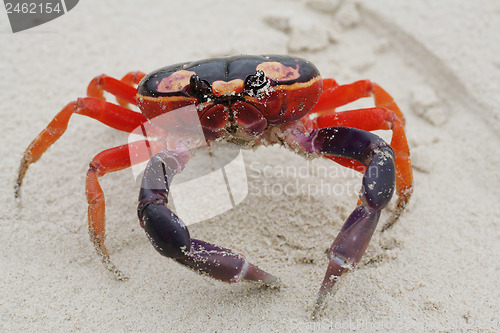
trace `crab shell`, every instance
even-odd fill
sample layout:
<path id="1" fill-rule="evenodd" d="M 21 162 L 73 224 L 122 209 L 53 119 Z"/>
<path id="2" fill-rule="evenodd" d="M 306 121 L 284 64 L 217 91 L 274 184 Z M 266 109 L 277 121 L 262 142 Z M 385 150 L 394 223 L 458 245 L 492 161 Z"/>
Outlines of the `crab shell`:
<path id="1" fill-rule="evenodd" d="M 297 121 L 306 115 L 319 100 L 322 90 L 322 78 L 317 68 L 311 63 L 301 58 L 269 55 L 271 56 L 239 56 L 209 59 L 196 62 L 182 63 L 162 68 L 145 76 L 139 84 L 136 98 L 140 109 L 149 120 L 179 108 L 195 105 L 206 139 L 214 139 L 229 134 L 256 137 L 263 133 L 268 127 Z M 259 72 L 265 74 L 265 84 L 257 90 L 248 83 L 250 77 Z M 201 94 L 193 85 L 193 76 L 198 78 L 205 88 Z"/>

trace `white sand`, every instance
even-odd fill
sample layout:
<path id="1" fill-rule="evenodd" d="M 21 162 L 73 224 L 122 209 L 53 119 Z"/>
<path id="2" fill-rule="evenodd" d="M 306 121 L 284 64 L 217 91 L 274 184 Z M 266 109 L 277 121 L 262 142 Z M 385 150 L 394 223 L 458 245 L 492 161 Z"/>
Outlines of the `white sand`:
<path id="1" fill-rule="evenodd" d="M 249 332 L 350 330 L 365 331 L 499 331 L 500 179 L 499 175 L 500 85 L 500 5 L 494 1 L 457 2 L 449 0 L 438 2 L 362 1 L 358 9 L 346 3 L 338 9 L 321 1 L 297 2 L 275 1 L 213 1 L 151 2 L 150 6 L 140 7 L 133 1 L 85 1 L 61 18 L 23 33 L 11 34 L 5 13 L 0 20 L 2 161 L 0 211 L 0 331 L 104 331 Z M 129 170 L 106 176 L 101 181 L 107 197 L 108 245 L 115 263 L 131 277 L 127 282 L 116 281 L 101 265 L 87 236 L 84 178 L 88 163 L 98 151 L 124 143 L 128 137 L 84 117 L 74 117 L 66 134 L 27 173 L 20 205 L 13 199 L 13 186 L 22 153 L 32 139 L 66 103 L 84 94 L 89 79 L 102 72 L 118 77 L 131 70 L 149 71 L 173 63 L 225 54 L 291 53 L 311 59 L 325 75 L 344 83 L 367 77 L 379 83 L 395 97 L 407 117 L 407 128 L 415 169 L 415 189 L 410 208 L 391 231 L 375 235 L 361 265 L 344 279 L 338 293 L 330 300 L 319 322 L 310 321 L 312 306 L 327 264 L 324 254 L 356 202 L 356 194 L 348 191 L 348 184 L 359 184 L 359 176 L 331 177 L 315 173 L 299 179 L 302 184 L 336 183 L 346 194 L 307 195 L 300 193 L 266 196 L 253 192 L 235 209 L 203 223 L 190 226 L 192 236 L 238 250 L 262 268 L 281 277 L 284 286 L 278 291 L 249 284 L 229 285 L 203 277 L 157 254 L 140 228 L 135 213 L 138 189 Z M 279 147 L 244 153 L 247 162 L 256 168 L 305 165 L 303 159 Z M 267 177 L 258 177 L 258 171 L 250 171 L 249 178 L 253 190 L 296 183 L 296 179 L 273 172 Z M 309 170 L 342 170 L 325 161 L 315 162 Z"/>

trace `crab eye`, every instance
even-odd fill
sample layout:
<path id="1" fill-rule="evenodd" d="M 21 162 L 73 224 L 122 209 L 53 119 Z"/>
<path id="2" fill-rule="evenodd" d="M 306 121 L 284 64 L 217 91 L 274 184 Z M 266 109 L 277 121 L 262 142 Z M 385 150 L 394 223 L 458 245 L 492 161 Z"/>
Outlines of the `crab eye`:
<path id="1" fill-rule="evenodd" d="M 256 74 L 250 75 L 245 79 L 245 89 L 246 89 L 255 93 L 259 90 L 266 87 L 269 83 L 269 81 L 265 74 L 262 70 L 257 70 Z"/>
<path id="2" fill-rule="evenodd" d="M 190 86 L 191 94 L 197 97 L 207 97 L 207 95 L 211 94 L 211 88 L 208 82 L 204 80 L 201 80 L 199 76 L 195 75 L 192 75 L 190 79 Z"/>

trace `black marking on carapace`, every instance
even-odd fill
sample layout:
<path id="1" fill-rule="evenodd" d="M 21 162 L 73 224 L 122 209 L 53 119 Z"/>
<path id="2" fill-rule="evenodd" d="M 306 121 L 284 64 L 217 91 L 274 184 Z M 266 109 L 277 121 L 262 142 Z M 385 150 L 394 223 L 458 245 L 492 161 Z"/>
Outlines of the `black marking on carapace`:
<path id="1" fill-rule="evenodd" d="M 200 61 L 181 63 L 161 68 L 146 75 L 139 84 L 137 94 L 144 96 L 158 97 L 159 96 L 190 96 L 188 87 L 182 90 L 173 92 L 159 92 L 157 89 L 158 82 L 179 70 L 185 70 L 195 72 L 201 79 L 207 81 L 211 86 L 214 81 L 222 80 L 227 82 L 236 79 L 240 79 L 244 80 L 250 75 L 254 75 L 259 64 L 266 62 L 278 62 L 288 67 L 297 68 L 300 75 L 297 79 L 280 81 L 271 81 L 271 86 L 282 85 L 290 85 L 299 82 L 307 82 L 320 75 L 318 69 L 310 62 L 301 58 L 279 55 L 274 55 L 252 56 L 243 55 L 236 56 L 206 59 Z"/>

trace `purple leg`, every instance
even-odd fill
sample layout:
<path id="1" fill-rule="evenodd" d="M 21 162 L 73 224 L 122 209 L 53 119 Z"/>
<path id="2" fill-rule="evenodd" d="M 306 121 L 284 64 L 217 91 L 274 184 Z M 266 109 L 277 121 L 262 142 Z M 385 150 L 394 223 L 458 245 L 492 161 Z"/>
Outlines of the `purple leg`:
<path id="1" fill-rule="evenodd" d="M 238 282 L 242 280 L 265 282 L 270 284 L 277 281 L 276 277 L 260 269 L 247 261 L 243 255 L 233 252 L 232 250 L 191 238 L 185 224 L 167 206 L 169 186 L 175 174 L 181 172 L 189 159 L 189 154 L 183 151 L 175 152 L 169 152 L 163 151 L 152 157 L 145 170 L 139 196 L 138 215 L 142 226 L 145 230 L 152 244 L 159 253 L 176 261 L 200 273 L 208 275 L 216 279 L 227 282 Z"/>
<path id="2" fill-rule="evenodd" d="M 292 148 L 304 150 L 309 153 L 344 157 L 361 162 L 368 167 L 363 177 L 360 198 L 362 203 L 351 213 L 331 246 L 328 255 L 330 261 L 318 295 L 313 313 L 313 317 L 317 316 L 322 308 L 326 296 L 332 293 L 335 284 L 343 274 L 355 267 L 361 259 L 367 248 L 379 220 L 380 212 L 389 202 L 394 192 L 395 178 L 394 152 L 388 144 L 375 134 L 354 128 L 342 127 L 330 127 L 311 131 L 309 135 L 296 131 L 290 132 L 286 140 Z"/>

